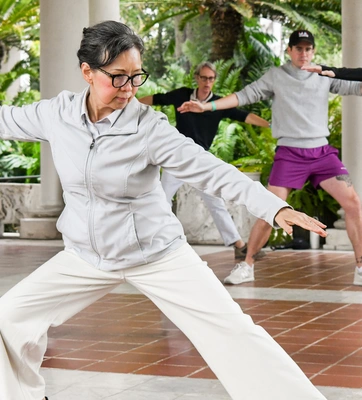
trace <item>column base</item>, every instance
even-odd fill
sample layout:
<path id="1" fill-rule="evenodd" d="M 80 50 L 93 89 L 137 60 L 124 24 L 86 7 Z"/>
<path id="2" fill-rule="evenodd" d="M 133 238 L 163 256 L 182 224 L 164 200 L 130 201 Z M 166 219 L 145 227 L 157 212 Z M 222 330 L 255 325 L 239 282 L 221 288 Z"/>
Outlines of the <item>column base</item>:
<path id="1" fill-rule="evenodd" d="M 345 229 L 335 229 L 331 228 L 333 229 L 327 229 L 328 236 L 325 238 L 326 242 L 323 246 L 324 251 L 325 250 L 339 250 L 344 251 L 353 250 L 353 249 L 352 245 L 348 237 L 347 232 Z"/>
<path id="2" fill-rule="evenodd" d="M 21 239 L 40 239 L 47 240 L 62 239 L 62 235 L 56 228 L 56 223 L 58 218 L 52 217 L 48 217 L 44 218 L 24 218 L 20 219 L 20 224 L 19 231 Z"/>

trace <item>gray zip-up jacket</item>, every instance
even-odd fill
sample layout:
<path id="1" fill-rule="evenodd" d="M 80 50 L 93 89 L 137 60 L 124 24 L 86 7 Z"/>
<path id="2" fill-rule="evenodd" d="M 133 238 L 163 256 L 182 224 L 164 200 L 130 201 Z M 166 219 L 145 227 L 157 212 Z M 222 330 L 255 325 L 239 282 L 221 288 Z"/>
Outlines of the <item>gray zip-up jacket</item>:
<path id="1" fill-rule="evenodd" d="M 164 115 L 140 103 L 134 98 L 126 107 L 109 131 L 93 139 L 81 115 L 83 99 L 87 90 L 79 94 L 63 91 L 57 97 L 22 107 L 2 106 L 0 112 L 0 137 L 4 139 L 46 141 L 50 144 L 54 162 L 62 184 L 65 207 L 58 221 L 58 229 L 62 233 L 66 248 L 75 252 L 82 258 L 97 268 L 110 271 L 143 264 L 161 259 L 164 255 L 180 247 L 186 241 L 181 224 L 172 212 L 160 183 L 160 166 L 167 172 L 205 192 L 245 205 L 251 213 L 273 224 L 276 213 L 287 204 L 270 193 L 259 183 L 252 181 L 234 167 L 219 160 L 172 127 Z"/>
<path id="2" fill-rule="evenodd" d="M 330 133 L 328 129 L 328 102 L 330 93 L 342 95 L 362 95 L 362 83 L 345 81 L 324 77 L 317 74 L 298 69 L 289 62 L 279 67 L 273 67 L 258 80 L 248 85 L 236 94 L 240 105 L 252 104 L 261 100 L 272 99 L 272 136 L 278 139 L 277 145 L 303 148 L 315 148 L 328 144 L 327 138 Z"/>

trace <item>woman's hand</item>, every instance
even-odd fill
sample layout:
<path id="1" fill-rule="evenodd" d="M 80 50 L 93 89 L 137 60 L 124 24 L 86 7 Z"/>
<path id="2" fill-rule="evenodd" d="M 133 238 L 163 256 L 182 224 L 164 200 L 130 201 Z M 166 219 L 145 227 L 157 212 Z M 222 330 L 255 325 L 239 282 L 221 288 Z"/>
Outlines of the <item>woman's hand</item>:
<path id="1" fill-rule="evenodd" d="M 201 113 L 205 111 L 205 106 L 207 103 L 204 104 L 198 101 L 192 100 L 185 102 L 179 107 L 176 109 L 181 113 L 190 112 Z"/>
<path id="2" fill-rule="evenodd" d="M 292 228 L 293 225 L 297 225 L 307 230 L 314 232 L 318 234 L 322 237 L 326 237 L 327 233 L 324 229 L 326 225 L 304 213 L 296 211 L 290 208 L 283 208 L 275 215 L 275 221 L 287 234 L 291 235 L 293 231 Z"/>

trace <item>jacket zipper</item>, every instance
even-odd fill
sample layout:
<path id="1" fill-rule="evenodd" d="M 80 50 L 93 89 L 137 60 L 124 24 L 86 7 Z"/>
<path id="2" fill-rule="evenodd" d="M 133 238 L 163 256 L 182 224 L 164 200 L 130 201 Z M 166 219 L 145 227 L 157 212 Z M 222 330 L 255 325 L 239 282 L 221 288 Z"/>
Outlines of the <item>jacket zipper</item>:
<path id="1" fill-rule="evenodd" d="M 97 256 L 97 261 L 96 265 L 98 268 L 100 261 L 100 257 L 99 253 L 97 249 L 95 237 L 94 232 L 94 216 L 93 201 L 94 199 L 91 188 L 90 179 L 91 166 L 94 154 L 93 150 L 95 146 L 95 140 L 93 137 L 90 147 L 89 146 L 90 151 L 89 151 L 86 164 L 85 181 L 89 197 L 90 205 L 90 209 L 88 219 L 89 232 L 91 245 L 93 250 Z"/>

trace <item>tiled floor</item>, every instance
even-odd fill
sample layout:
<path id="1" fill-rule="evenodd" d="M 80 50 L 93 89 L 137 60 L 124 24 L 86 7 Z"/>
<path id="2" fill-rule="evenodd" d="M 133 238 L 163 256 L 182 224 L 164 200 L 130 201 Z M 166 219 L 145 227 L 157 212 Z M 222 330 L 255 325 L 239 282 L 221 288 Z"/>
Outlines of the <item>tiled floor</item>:
<path id="1" fill-rule="evenodd" d="M 106 399 L 149 400 L 193 399 L 222 400 L 229 398 L 210 370 L 189 341 L 148 299 L 129 286 L 124 284 L 59 327 L 50 329 L 48 348 L 43 366 L 51 400 L 86 398 L 90 400 Z M 255 269 L 256 282 L 228 287 L 229 291 L 245 312 L 249 314 L 275 338 L 326 396 L 330 400 L 362 399 L 362 287 L 352 286 L 354 262 L 352 252 L 298 251 L 284 251 L 268 252 L 268 256 L 258 262 Z M 5 240 L 0 240 L 0 295 L 20 279 L 59 250 L 61 243 L 39 243 Z M 196 250 L 208 253 L 202 256 L 221 280 L 227 275 L 234 263 L 233 252 L 222 247 L 216 247 Z"/>

